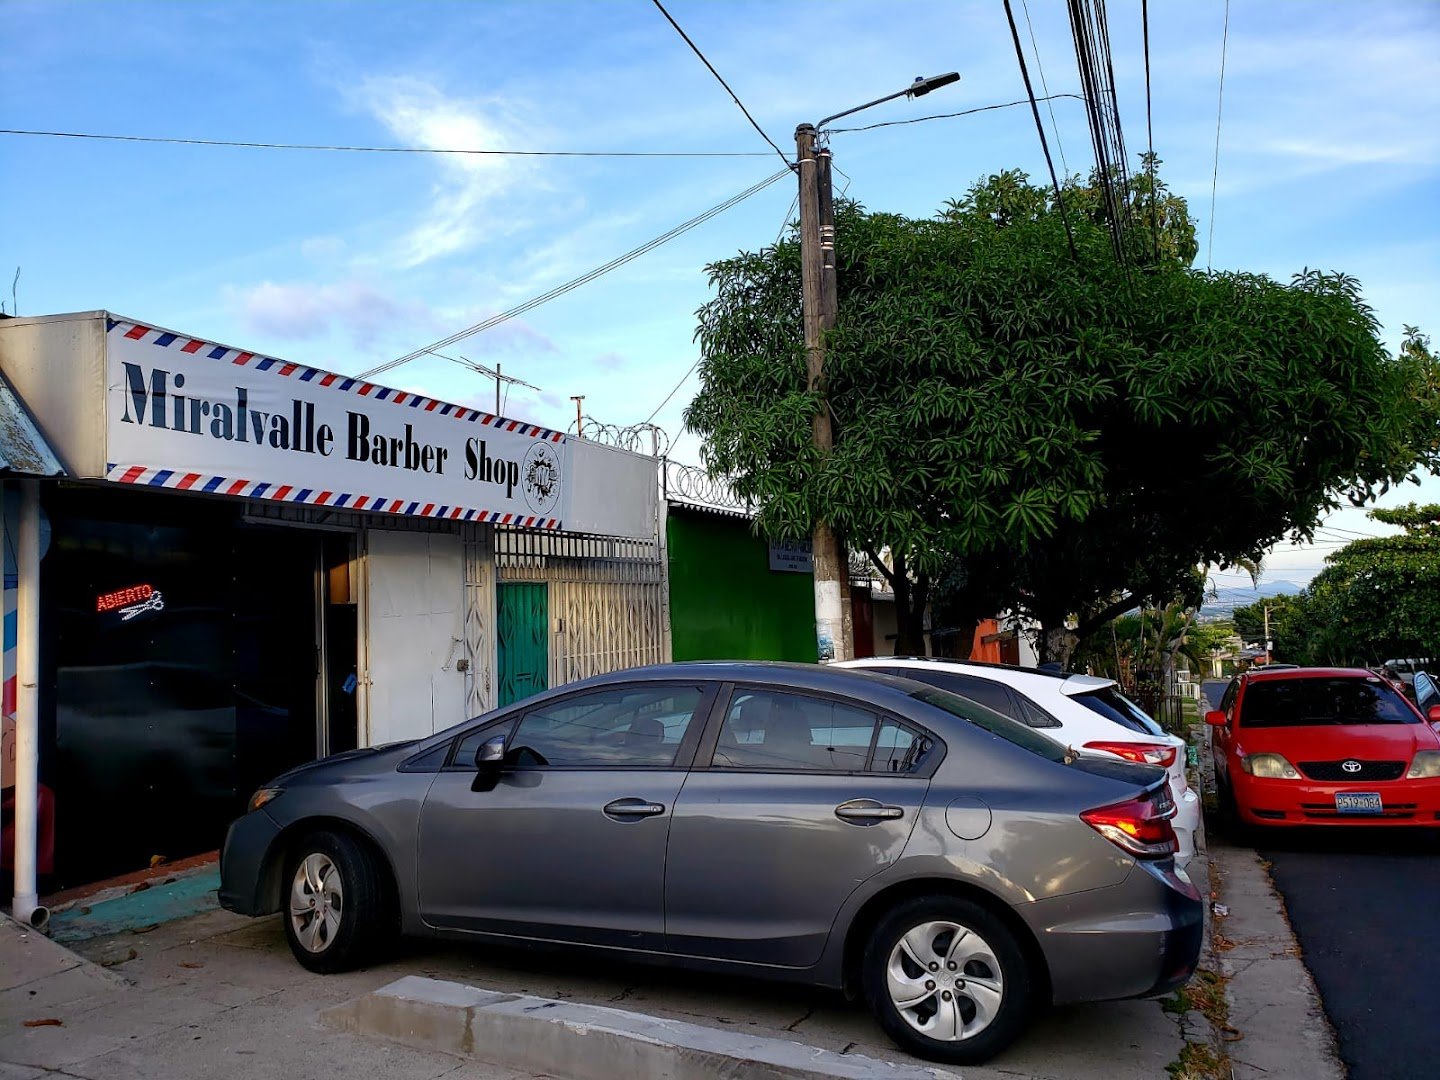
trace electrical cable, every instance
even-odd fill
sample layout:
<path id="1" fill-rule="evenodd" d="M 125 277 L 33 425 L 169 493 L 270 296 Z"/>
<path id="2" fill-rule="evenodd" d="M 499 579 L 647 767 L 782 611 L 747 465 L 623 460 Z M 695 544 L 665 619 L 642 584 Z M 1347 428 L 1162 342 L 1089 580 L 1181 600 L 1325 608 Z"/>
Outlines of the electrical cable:
<path id="1" fill-rule="evenodd" d="M 1108 41 L 1108 27 L 1102 0 L 1067 0 L 1073 42 L 1086 105 L 1096 163 L 1096 183 L 1104 199 L 1108 227 L 1117 264 L 1126 265 L 1127 253 L 1123 235 L 1124 225 L 1129 219 L 1128 183 Z M 1121 178 L 1123 192 L 1117 195 L 1116 178 Z M 1108 91 L 1110 107 L 1105 106 Z"/>
<path id="2" fill-rule="evenodd" d="M 1078 264 L 1078 256 L 1060 185 L 1054 167 L 1040 115 L 1024 56 L 1010 0 L 1003 0 L 1019 65 L 1044 155 L 1046 159 L 1072 258 Z"/>
<path id="3" fill-rule="evenodd" d="M 1218 185 L 1218 168 L 1223 110 L 1223 94 L 1228 46 L 1228 26 L 1230 10 L 1230 2 L 1225 0 L 1221 63 L 1220 67 L 1214 159 L 1212 175 L 1212 195 L 1207 245 L 1207 272 L 1212 269 L 1213 241 L 1217 189 Z"/>
<path id="4" fill-rule="evenodd" d="M 1038 48 L 1038 44 L 1028 9 L 1028 0 L 1021 0 L 1024 15 L 1043 91 L 1046 96 L 1041 99 L 1046 101 L 1049 114 L 1064 172 L 1068 180 L 1069 172 L 1058 125 L 1053 108 L 1053 98 L 1063 95 L 1050 95 L 1041 57 Z"/>
<path id="5" fill-rule="evenodd" d="M 1155 163 L 1153 134 L 1150 51 L 1148 21 L 1148 0 L 1142 0 L 1142 24 L 1146 97 L 1146 113 L 1149 185 L 1151 227 L 1155 262 L 1159 263 L 1158 201 L 1155 183 Z"/>
<path id="6" fill-rule="evenodd" d="M 881 122 L 862 126 L 841 128 L 826 128 L 825 133 L 830 134 L 862 132 L 881 128 L 919 123 L 934 120 L 961 117 L 989 111 L 1014 107 L 1029 104 L 1030 98 L 1004 103 L 999 103 L 955 112 Z M 1036 101 L 1051 101 L 1064 98 L 1071 98 L 1083 101 L 1083 95 L 1070 93 L 1059 93 L 1034 99 Z"/>
<path id="7" fill-rule="evenodd" d="M 643 423 L 650 424 L 654 418 L 669 402 L 696 370 L 700 362 L 700 358 L 698 357 L 680 380 L 666 396 L 664 400 L 654 409 Z"/>
<path id="8" fill-rule="evenodd" d="M 457 333 L 362 373 L 357 377 L 367 380 L 507 321 L 594 280 L 704 223 L 791 174 L 788 162 L 786 167 L 737 194 L 653 239 L 592 270 L 510 309 L 492 316 Z"/>
<path id="9" fill-rule="evenodd" d="M 72 139 L 235 148 L 368 153 L 536 157 L 651 158 L 731 158 L 768 156 L 767 152 L 611 151 L 572 151 L 483 149 L 311 144 L 264 142 L 31 130 L 25 129 L 0 129 L 0 135 L 29 136 Z"/>
<path id="10" fill-rule="evenodd" d="M 785 214 L 773 245 L 778 247 L 784 235 L 785 230 L 790 224 L 793 219 L 792 217 L 798 205 L 799 194 L 798 193 L 793 197 Z"/>
<path id="11" fill-rule="evenodd" d="M 666 9 L 659 0 L 651 0 L 656 7 L 726 91 L 753 127 L 790 168 L 790 161 L 765 131 L 759 125 L 729 85 Z"/>

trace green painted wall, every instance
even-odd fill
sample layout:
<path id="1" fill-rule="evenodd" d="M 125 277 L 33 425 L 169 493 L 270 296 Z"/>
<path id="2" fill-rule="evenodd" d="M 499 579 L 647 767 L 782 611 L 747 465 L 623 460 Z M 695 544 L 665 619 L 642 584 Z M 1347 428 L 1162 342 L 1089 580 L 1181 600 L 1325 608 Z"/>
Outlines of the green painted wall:
<path id="1" fill-rule="evenodd" d="M 671 624 L 674 659 L 750 659 L 813 662 L 816 657 L 812 575 L 769 570 L 768 542 L 752 533 L 749 520 L 672 508 L 668 520 Z"/>

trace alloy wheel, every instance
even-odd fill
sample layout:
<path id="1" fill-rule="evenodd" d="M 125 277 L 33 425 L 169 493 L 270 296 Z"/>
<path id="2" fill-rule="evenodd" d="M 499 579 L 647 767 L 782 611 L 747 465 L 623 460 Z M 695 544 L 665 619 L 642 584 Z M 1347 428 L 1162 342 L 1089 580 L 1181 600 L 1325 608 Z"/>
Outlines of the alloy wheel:
<path id="1" fill-rule="evenodd" d="M 988 1028 L 999 1012 L 1006 992 L 1001 967 L 992 947 L 976 931 L 951 921 L 926 921 L 906 932 L 893 947 L 885 971 L 887 989 L 893 1006 L 912 1028 L 931 1039 L 950 1042 L 969 1040 Z"/>
<path id="2" fill-rule="evenodd" d="M 322 953 L 333 943 L 339 930 L 344 904 L 344 894 L 339 870 L 330 857 L 320 852 L 311 852 L 297 865 L 291 889 L 289 914 L 295 938 L 310 953 Z"/>

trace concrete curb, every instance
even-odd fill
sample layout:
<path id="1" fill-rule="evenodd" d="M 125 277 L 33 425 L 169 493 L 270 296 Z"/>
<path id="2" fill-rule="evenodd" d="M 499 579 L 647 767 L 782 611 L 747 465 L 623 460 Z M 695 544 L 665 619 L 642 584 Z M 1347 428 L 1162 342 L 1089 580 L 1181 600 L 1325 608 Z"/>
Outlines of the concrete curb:
<path id="1" fill-rule="evenodd" d="M 957 1074 L 937 1068 L 885 1062 L 857 1055 L 844 1055 L 780 1039 L 750 1035 L 605 1007 L 493 991 L 411 975 L 322 1014 L 322 1023 L 336 1030 L 378 1036 L 419 1048 L 468 1056 L 498 1066 L 578 1080 L 613 1080 L 617 1077 L 648 1077 L 682 1080 L 856 1080 L 881 1077 L 893 1080 L 960 1080 Z"/>
<path id="2" fill-rule="evenodd" d="M 1343 1080 L 1346 1071 L 1339 1061 L 1334 1038 L 1319 995 L 1286 916 L 1283 903 L 1260 858 L 1252 851 L 1220 846 L 1211 853 L 1230 912 L 1223 929 L 1226 947 L 1219 951 L 1220 969 L 1229 979 L 1226 989 L 1232 1025 L 1243 1035 L 1243 1041 L 1228 1044 L 1235 1080 L 1283 1075 L 1302 1076 L 1310 1080 Z"/>

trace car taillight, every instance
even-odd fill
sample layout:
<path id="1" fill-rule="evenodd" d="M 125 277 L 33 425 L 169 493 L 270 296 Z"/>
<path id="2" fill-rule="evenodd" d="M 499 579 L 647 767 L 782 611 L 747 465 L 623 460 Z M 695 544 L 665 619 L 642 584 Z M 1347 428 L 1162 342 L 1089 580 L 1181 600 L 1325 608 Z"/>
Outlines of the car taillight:
<path id="1" fill-rule="evenodd" d="M 1166 791 L 1162 788 L 1156 790 L 1154 798 L 1148 795 L 1084 811 L 1079 816 L 1100 834 L 1130 854 L 1140 858 L 1155 859 L 1174 855 L 1178 849 L 1178 841 L 1170 820 L 1176 810 Z"/>
<path id="2" fill-rule="evenodd" d="M 1092 741 L 1083 745 L 1085 749 L 1103 751 L 1133 762 L 1158 766 L 1167 769 L 1173 765 L 1177 757 L 1177 748 L 1168 745 L 1140 743 L 1099 741 Z"/>

